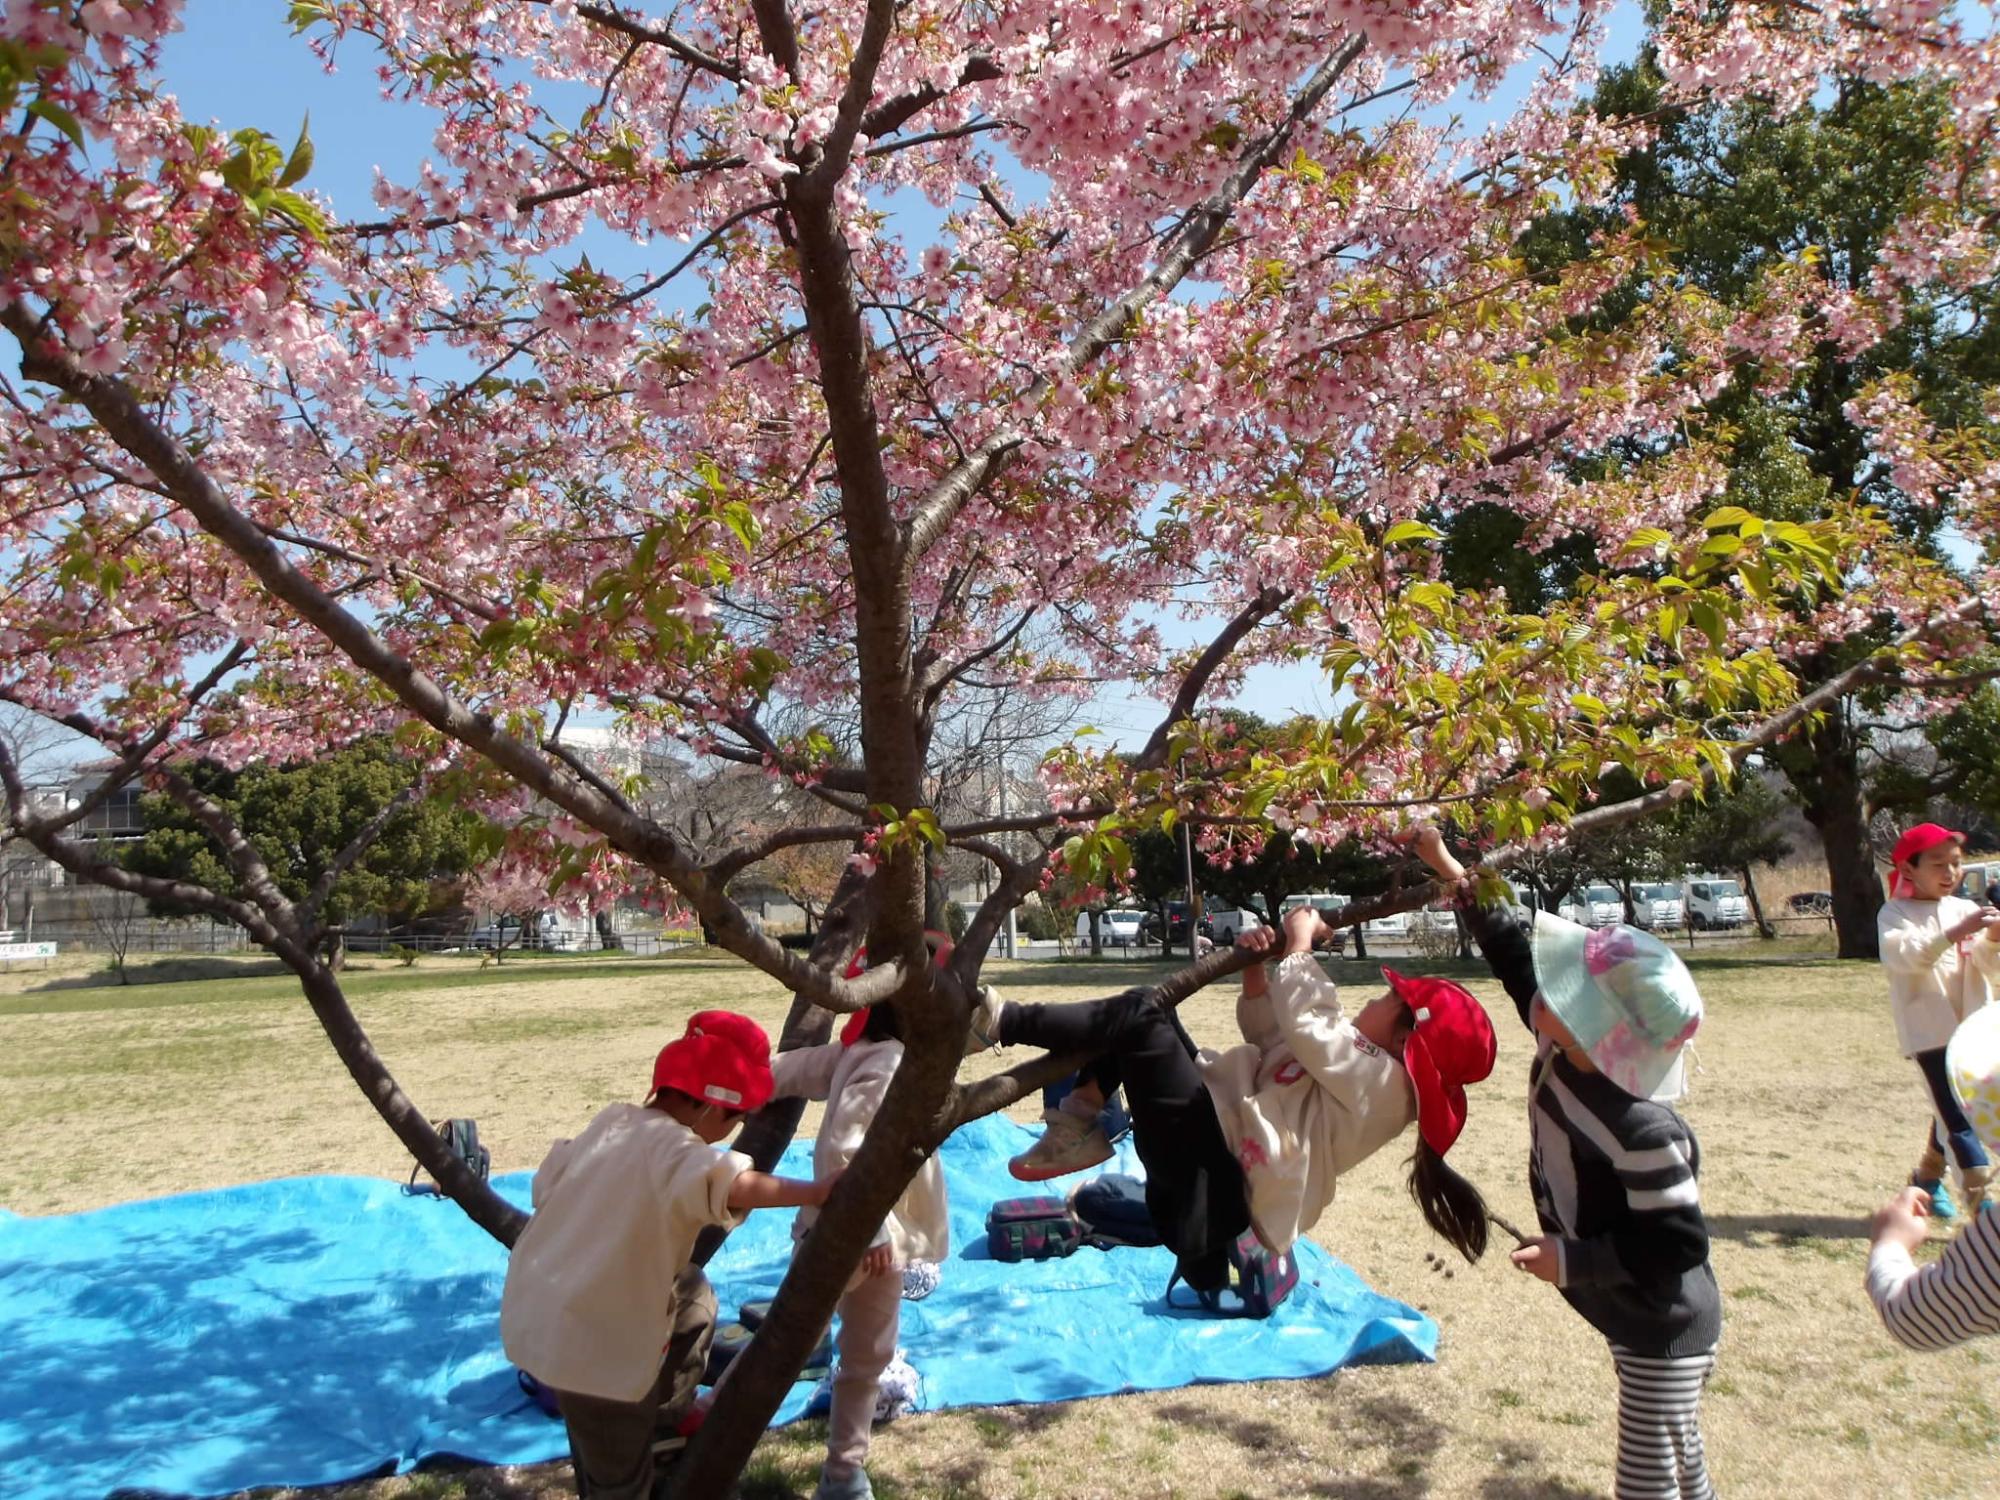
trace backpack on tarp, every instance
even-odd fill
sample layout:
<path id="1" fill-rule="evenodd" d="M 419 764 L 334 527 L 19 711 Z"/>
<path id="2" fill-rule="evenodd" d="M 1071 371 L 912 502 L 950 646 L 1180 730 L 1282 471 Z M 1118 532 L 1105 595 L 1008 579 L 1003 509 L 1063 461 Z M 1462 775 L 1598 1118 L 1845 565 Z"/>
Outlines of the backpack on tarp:
<path id="1" fill-rule="evenodd" d="M 488 1180 L 490 1173 L 491 1152 L 479 1142 L 476 1124 L 471 1118 L 453 1118 L 432 1123 L 449 1152 L 465 1164 L 480 1181 Z M 437 1194 L 442 1191 L 434 1181 L 420 1184 L 416 1180 L 423 1167 L 418 1164 L 413 1166 L 406 1192 L 422 1194 Z"/>
<path id="2" fill-rule="evenodd" d="M 1253 1231 L 1245 1230 L 1228 1248 L 1229 1281 L 1225 1287 L 1206 1291 L 1193 1287 L 1201 1305 L 1212 1314 L 1266 1318 L 1289 1297 L 1299 1280 L 1296 1260 L 1289 1253 L 1278 1256 L 1262 1245 Z M 1173 1289 L 1181 1279 L 1178 1269 L 1169 1280 L 1166 1299 L 1173 1306 Z"/>
<path id="3" fill-rule="evenodd" d="M 1083 1226 L 1071 1213 L 1064 1199 L 1052 1196 L 1038 1196 L 997 1201 L 990 1209 L 986 1221 L 989 1254 L 997 1261 L 1011 1262 L 1067 1257 L 1083 1242 Z"/>
<path id="4" fill-rule="evenodd" d="M 1155 1246 L 1163 1243 L 1147 1207 L 1144 1182 L 1126 1174 L 1106 1173 L 1086 1181 L 1073 1190 L 1068 1201 L 1071 1212 L 1083 1225 L 1084 1242 L 1102 1250 L 1120 1246 Z"/>

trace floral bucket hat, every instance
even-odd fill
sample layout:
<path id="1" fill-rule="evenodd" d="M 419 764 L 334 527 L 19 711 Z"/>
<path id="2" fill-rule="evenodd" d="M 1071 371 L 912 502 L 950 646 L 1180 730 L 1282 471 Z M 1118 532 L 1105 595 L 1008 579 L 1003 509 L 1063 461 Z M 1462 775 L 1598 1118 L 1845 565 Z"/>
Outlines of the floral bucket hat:
<path id="1" fill-rule="evenodd" d="M 1624 1091 L 1642 1099 L 1653 1097 L 1673 1070 L 1681 1048 L 1694 1034 L 1702 1020 L 1703 1001 L 1686 966 L 1667 944 L 1647 932 L 1622 924 L 1592 930 L 1545 913 L 1536 913 L 1533 931 L 1533 963 L 1538 987 L 1547 1006 L 1577 1040 L 1598 1070 Z"/>
<path id="2" fill-rule="evenodd" d="M 1957 1027 L 1946 1049 L 1946 1071 L 1953 1091 L 1977 1135 L 1991 1150 L 2000 1150 L 2000 1004 L 1988 1003 L 1975 1011 Z"/>

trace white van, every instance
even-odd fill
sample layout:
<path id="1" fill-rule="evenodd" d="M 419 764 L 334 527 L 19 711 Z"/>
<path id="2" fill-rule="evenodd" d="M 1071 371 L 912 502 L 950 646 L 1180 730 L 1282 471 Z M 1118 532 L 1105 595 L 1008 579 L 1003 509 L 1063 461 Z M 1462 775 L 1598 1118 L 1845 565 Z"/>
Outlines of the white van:
<path id="1" fill-rule="evenodd" d="M 1684 926 L 1685 906 L 1681 888 L 1676 884 L 1664 882 L 1640 882 L 1632 886 L 1633 908 L 1636 926 L 1653 931 L 1672 931 Z"/>
<path id="2" fill-rule="evenodd" d="M 1101 945 L 1107 947 L 1135 947 L 1142 942 L 1142 927 L 1147 913 L 1131 909 L 1111 909 L 1101 913 L 1097 921 Z M 1079 911 L 1076 921 L 1076 943 L 1079 948 L 1088 948 L 1091 940 L 1091 912 Z"/>
<path id="3" fill-rule="evenodd" d="M 1988 888 L 1995 882 L 2000 880 L 2000 862 L 1987 861 L 1963 865 L 1957 894 L 1966 899 L 1983 904 L 1986 900 Z"/>
<path id="4" fill-rule="evenodd" d="M 1299 908 L 1309 906 L 1326 913 L 1340 910 L 1351 903 L 1351 898 L 1344 894 L 1331 892 L 1295 893 L 1282 898 L 1280 905 L 1280 924 L 1287 914 Z M 1345 953 L 1347 941 L 1347 928 L 1336 929 L 1336 939 L 1334 951 Z"/>
<path id="5" fill-rule="evenodd" d="M 1232 945 L 1240 933 L 1259 928 L 1265 925 L 1260 914 L 1251 908 L 1214 910 L 1208 914 L 1215 944 L 1221 948 Z"/>
<path id="6" fill-rule="evenodd" d="M 1694 876 L 1686 882 L 1686 906 L 1688 921 L 1696 930 L 1727 929 L 1741 926 L 1748 920 L 1748 902 L 1740 883 L 1735 879 L 1710 876 Z"/>

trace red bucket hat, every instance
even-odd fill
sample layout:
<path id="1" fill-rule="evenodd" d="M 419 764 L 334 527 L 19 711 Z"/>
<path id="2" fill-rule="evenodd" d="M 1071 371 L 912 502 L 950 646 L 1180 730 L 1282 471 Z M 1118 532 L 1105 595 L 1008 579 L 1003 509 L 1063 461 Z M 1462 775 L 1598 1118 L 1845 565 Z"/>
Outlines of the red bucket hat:
<path id="1" fill-rule="evenodd" d="M 1385 967 L 1381 972 L 1395 994 L 1411 1008 L 1416 1024 L 1404 1046 L 1403 1063 L 1416 1093 L 1419 1131 L 1424 1141 L 1442 1157 L 1459 1136 L 1467 1116 L 1465 1085 L 1483 1080 L 1492 1072 L 1498 1050 L 1491 1022 L 1479 1001 L 1460 985 L 1437 977 L 1412 978 Z"/>
<path id="2" fill-rule="evenodd" d="M 694 1098 L 740 1112 L 754 1111 L 767 1102 L 773 1091 L 769 1041 L 764 1029 L 748 1017 L 727 1011 L 709 1010 L 691 1016 L 684 1035 L 660 1049 L 653 1072 L 653 1090 L 673 1089 Z"/>
<path id="3" fill-rule="evenodd" d="M 1938 845 L 1954 841 L 1963 846 L 1967 840 L 1962 832 L 1948 829 L 1939 824 L 1926 822 L 1913 826 L 1902 833 L 1892 850 L 1891 863 L 1890 893 L 1892 897 L 1905 896 L 1911 888 L 1902 867 Z"/>

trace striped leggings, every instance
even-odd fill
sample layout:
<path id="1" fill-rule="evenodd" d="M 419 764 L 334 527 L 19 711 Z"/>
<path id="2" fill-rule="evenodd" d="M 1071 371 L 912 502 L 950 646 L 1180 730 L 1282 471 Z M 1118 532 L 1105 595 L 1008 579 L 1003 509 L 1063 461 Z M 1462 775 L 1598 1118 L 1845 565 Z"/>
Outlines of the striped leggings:
<path id="1" fill-rule="evenodd" d="M 1715 1492 L 1707 1473 L 1699 1421 L 1699 1399 L 1715 1365 L 1715 1348 L 1697 1354 L 1677 1357 L 1645 1357 L 1613 1342 L 1610 1346 L 1619 1384 L 1618 1436 L 1615 1491 L 1616 1500 L 1714 1500 Z"/>

